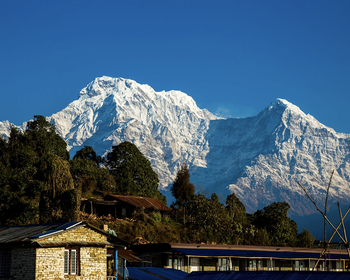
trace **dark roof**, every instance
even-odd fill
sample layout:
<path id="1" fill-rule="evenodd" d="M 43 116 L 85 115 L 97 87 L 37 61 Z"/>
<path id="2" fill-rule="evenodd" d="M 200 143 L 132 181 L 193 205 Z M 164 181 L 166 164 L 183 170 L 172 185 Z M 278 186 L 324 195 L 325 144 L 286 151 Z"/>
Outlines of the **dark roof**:
<path id="1" fill-rule="evenodd" d="M 132 205 L 136 207 L 143 207 L 147 209 L 151 209 L 161 211 L 170 211 L 171 209 L 164 204 L 162 202 L 155 198 L 143 197 L 133 196 L 113 195 L 109 194 L 105 196 L 105 198 L 112 199 L 124 202 L 128 204 Z"/>
<path id="2" fill-rule="evenodd" d="M 303 252 L 297 252 L 271 251 L 233 250 L 224 250 L 218 249 L 220 250 L 210 249 L 175 249 L 175 251 L 179 252 L 187 256 L 196 256 L 219 257 L 230 257 L 253 258 L 266 258 L 297 259 L 318 259 L 320 254 L 321 253 Z M 338 250 L 338 254 L 327 254 L 327 259 L 338 259 L 338 261 L 341 257 L 344 259 L 349 257 L 344 251 L 344 254 L 340 255 Z"/>
<path id="3" fill-rule="evenodd" d="M 142 259 L 141 259 L 133 254 L 133 252 L 129 250 L 118 250 L 118 256 L 119 256 L 125 259 L 129 262 L 142 262 Z"/>
<path id="4" fill-rule="evenodd" d="M 37 242 L 37 244 L 41 247 L 45 248 L 60 247 L 71 246 L 90 247 L 102 247 L 109 246 L 113 245 L 111 243 L 107 241 L 103 242 L 87 241 L 86 242 L 82 241 L 67 241 L 63 242 L 46 242 L 40 243 L 42 242 Z"/>
<path id="5" fill-rule="evenodd" d="M 275 280 L 283 280 L 287 279 L 300 280 L 345 280 L 350 279 L 350 272 L 327 272 L 295 271 L 238 271 L 216 272 L 210 272 L 193 272 L 184 278 L 184 280 L 247 280 L 245 279 L 254 280 L 264 280 L 268 279 Z"/>
<path id="6" fill-rule="evenodd" d="M 103 246 L 117 244 L 123 244 L 124 246 L 128 245 L 126 242 L 106 232 L 96 228 L 84 222 L 70 222 L 66 223 L 57 223 L 51 224 L 31 225 L 20 226 L 0 227 L 0 245 L 4 246 L 7 245 L 18 245 L 22 244 L 39 246 L 44 247 L 55 247 L 67 245 L 95 246 Z M 74 228 L 80 227 L 83 226 L 88 227 L 98 232 L 107 236 L 108 241 L 102 242 L 89 241 L 83 242 L 41 242 L 42 238 L 44 238 L 51 235 L 55 235 Z"/>
<path id="7" fill-rule="evenodd" d="M 254 258 L 252 257 L 267 258 L 296 259 L 317 259 L 322 251 L 322 248 L 309 248 L 287 247 L 259 246 L 233 245 L 215 245 L 197 244 L 175 243 L 160 243 L 158 244 L 134 245 L 130 247 L 134 252 L 141 253 L 155 253 L 173 251 L 181 253 L 187 256 L 216 257 L 229 257 Z M 330 249 L 327 255 L 327 259 L 348 259 L 347 251 L 344 249 L 340 251 L 339 249 Z"/>
<path id="8" fill-rule="evenodd" d="M 128 279 L 135 280 L 158 280 L 162 279 L 175 280 L 181 280 L 185 278 L 188 274 L 180 270 L 163 268 L 147 267 L 129 267 L 127 268 L 129 273 Z"/>
<path id="9" fill-rule="evenodd" d="M 29 242 L 51 235 L 57 234 L 64 231 L 64 230 L 68 230 L 74 227 L 80 226 L 82 222 L 70 222 L 68 223 L 58 223 L 50 224 L 30 225 L 18 226 L 2 227 L 0 230 L 0 244 L 16 243 L 23 242 Z"/>

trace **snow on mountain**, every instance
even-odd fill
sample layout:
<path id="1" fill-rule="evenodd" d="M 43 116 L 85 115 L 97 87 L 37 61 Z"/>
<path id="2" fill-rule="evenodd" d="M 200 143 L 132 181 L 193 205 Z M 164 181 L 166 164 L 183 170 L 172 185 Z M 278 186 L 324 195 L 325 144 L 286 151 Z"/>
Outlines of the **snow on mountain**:
<path id="1" fill-rule="evenodd" d="M 105 155 L 113 146 L 125 141 L 133 142 L 151 162 L 153 168 L 159 175 L 161 189 L 167 190 L 174 179 L 181 163 L 186 162 L 189 166 L 192 183 L 209 194 L 213 192 L 224 198 L 231 192 L 235 192 L 250 213 L 275 201 L 287 201 L 291 206 L 291 213 L 302 215 L 314 213 L 316 208 L 307 198 L 296 182 L 302 183 L 320 206 L 324 205 L 325 194 L 331 171 L 335 170 L 330 192 L 329 205 L 337 201 L 348 204 L 350 200 L 350 135 L 337 133 L 332 129 L 321 124 L 313 117 L 304 113 L 296 106 L 283 99 L 278 99 L 274 101 L 255 117 L 236 119 L 224 119 L 216 117 L 208 111 L 200 109 L 191 97 L 179 91 L 157 92 L 147 85 L 141 85 L 132 80 L 120 78 L 101 77 L 96 79 L 80 91 L 79 99 L 71 103 L 65 109 L 47 118 L 55 124 L 57 131 L 67 142 L 71 155 L 86 145 L 92 146 L 98 154 Z M 9 123 L 0 123 L 0 133 L 6 134 Z"/>
<path id="2" fill-rule="evenodd" d="M 101 77 L 96 79 L 80 92 L 79 99 L 73 102 L 66 108 L 49 118 L 55 125 L 59 134 L 65 139 L 72 155 L 85 145 L 92 146 L 98 154 L 105 155 L 107 151 L 111 150 L 112 145 L 117 145 L 121 142 L 126 141 L 133 142 L 150 161 L 154 169 L 158 173 L 162 189 L 172 182 L 180 164 L 186 162 L 205 167 L 206 163 L 205 156 L 208 151 L 205 134 L 208 129 L 210 121 L 219 119 L 206 110 L 199 109 L 191 97 L 179 91 L 157 92 L 147 85 L 141 85 L 131 80 L 120 78 Z"/>
<path id="3" fill-rule="evenodd" d="M 11 123 L 8 121 L 3 121 L 5 122 L 0 122 L 0 136 L 3 137 L 7 138 L 9 135 L 9 134 L 11 127 Z"/>
<path id="4" fill-rule="evenodd" d="M 230 119 L 211 122 L 207 135 L 210 152 L 206 155 L 207 165 L 207 170 L 195 166 L 191 174 L 193 179 L 205 182 L 211 192 L 220 190 L 225 197 L 227 193 L 223 186 L 227 186 L 227 190 L 235 193 L 242 200 L 248 211 L 255 211 L 275 201 L 287 201 L 291 206 L 291 213 L 303 215 L 315 212 L 315 208 L 297 184 L 299 182 L 306 187 L 312 197 L 320 207 L 324 207 L 325 194 L 332 169 L 336 171 L 332 181 L 330 192 L 329 205 L 337 201 L 348 204 L 350 189 L 350 136 L 345 134 L 338 134 L 334 130 L 323 125 L 310 115 L 306 115 L 296 106 L 283 99 L 277 99 L 255 117 L 240 119 Z"/>

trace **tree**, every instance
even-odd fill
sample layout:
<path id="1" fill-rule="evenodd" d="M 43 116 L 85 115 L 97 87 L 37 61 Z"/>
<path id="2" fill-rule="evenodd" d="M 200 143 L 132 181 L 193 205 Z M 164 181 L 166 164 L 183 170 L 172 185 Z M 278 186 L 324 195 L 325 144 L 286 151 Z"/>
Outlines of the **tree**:
<path id="1" fill-rule="evenodd" d="M 280 246 L 294 246 L 296 241 L 297 235 L 297 224 L 287 216 L 288 212 L 290 208 L 289 204 L 285 202 L 275 202 L 270 205 L 266 206 L 263 210 L 259 210 L 254 213 L 254 219 L 253 224 L 259 229 L 263 229 L 265 228 L 269 235 L 269 239 L 273 245 Z"/>
<path id="2" fill-rule="evenodd" d="M 297 239 L 296 246 L 298 247 L 311 248 L 313 244 L 315 239 L 312 235 L 308 230 L 304 228 L 302 232 L 297 235 Z"/>
<path id="3" fill-rule="evenodd" d="M 45 160 L 45 168 L 42 170 L 45 175 L 45 179 L 43 181 L 44 187 L 41 193 L 39 206 L 40 216 L 40 223 L 65 222 L 76 220 L 79 220 L 78 215 L 80 207 L 80 195 L 79 191 L 75 189 L 69 167 L 69 162 L 62 159 L 56 155 L 49 155 Z"/>
<path id="4" fill-rule="evenodd" d="M 177 173 L 176 178 L 171 188 L 171 192 L 178 204 L 182 204 L 187 201 L 189 201 L 193 196 L 195 192 L 195 188 L 193 184 L 190 181 L 190 176 L 189 171 L 187 166 L 184 162 L 183 164 L 181 164 L 180 168 Z"/>
<path id="5" fill-rule="evenodd" d="M 34 121 L 28 122 L 26 132 L 21 132 L 13 127 L 8 140 L 0 139 L 0 223 L 5 225 L 38 223 L 45 220 L 45 222 L 56 221 L 68 221 L 76 218 L 76 215 L 79 201 L 78 194 L 73 188 L 71 175 L 69 171 L 68 165 L 69 154 L 66 149 L 67 145 L 63 139 L 56 133 L 54 125 L 47 122 L 43 116 L 34 116 Z M 67 196 L 59 200 L 55 199 L 64 192 Z M 57 215 L 58 211 L 62 213 Z"/>
<path id="6" fill-rule="evenodd" d="M 241 201 L 236 197 L 235 193 L 231 193 L 233 194 L 228 195 L 225 202 L 226 206 L 225 208 L 228 213 L 229 217 L 233 220 L 238 223 L 241 223 L 242 225 L 246 224 L 247 220 L 246 215 L 246 211 L 245 207 Z"/>
<path id="7" fill-rule="evenodd" d="M 58 156 L 64 160 L 69 160 L 69 153 L 67 150 L 67 144 L 56 132 L 55 126 L 47 121 L 46 121 L 45 117 L 38 115 L 34 115 L 34 121 L 28 121 L 26 130 L 24 134 L 28 144 L 32 147 L 39 157 L 44 156 L 48 154 L 54 154 Z"/>
<path id="8" fill-rule="evenodd" d="M 109 193 L 114 193 L 115 189 L 115 182 L 114 177 L 110 174 L 108 169 L 103 166 L 98 165 L 102 162 L 101 157 L 96 154 L 92 147 L 88 146 L 84 146 L 84 148 L 78 151 L 70 162 L 70 171 L 72 175 L 75 187 L 75 188 L 80 189 L 82 193 L 82 197 L 86 198 L 90 198 L 94 190 L 97 190 Z"/>
<path id="9" fill-rule="evenodd" d="M 185 226 L 186 222 L 187 204 L 193 197 L 195 192 L 195 188 L 194 186 L 190 181 L 190 176 L 189 171 L 187 166 L 185 163 L 181 164 L 180 168 L 177 173 L 176 178 L 171 188 L 171 192 L 174 197 L 175 197 L 176 201 L 174 206 L 176 206 L 178 212 L 182 212 L 182 216 L 183 218 L 182 222 Z"/>
<path id="10" fill-rule="evenodd" d="M 116 192 L 120 194 L 150 197 L 157 198 L 166 203 L 165 197 L 159 192 L 158 187 L 159 182 L 158 175 L 153 170 L 150 163 L 133 143 L 127 141 L 112 147 L 112 151 L 107 154 L 107 159 L 106 164 L 116 181 Z"/>
<path id="11" fill-rule="evenodd" d="M 98 165 L 102 162 L 102 158 L 96 154 L 96 153 L 92 147 L 90 146 L 83 146 L 85 147 L 78 151 L 77 152 L 73 158 L 74 159 L 80 158 L 81 159 L 86 159 L 91 161 L 97 164 Z"/>

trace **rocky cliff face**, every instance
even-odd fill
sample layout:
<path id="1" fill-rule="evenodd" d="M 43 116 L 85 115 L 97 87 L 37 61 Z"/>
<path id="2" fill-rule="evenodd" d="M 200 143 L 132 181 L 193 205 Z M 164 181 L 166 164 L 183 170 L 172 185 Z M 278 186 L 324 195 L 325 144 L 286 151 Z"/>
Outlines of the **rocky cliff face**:
<path id="1" fill-rule="evenodd" d="M 72 155 L 85 145 L 92 146 L 98 154 L 103 155 L 113 146 L 125 141 L 133 142 L 148 159 L 159 176 L 162 190 L 166 190 L 173 181 L 180 164 L 186 162 L 190 168 L 191 180 L 196 186 L 210 193 L 215 192 L 224 198 L 231 192 L 235 192 L 249 211 L 255 211 L 275 201 L 285 201 L 290 202 L 292 213 L 302 215 L 314 213 L 316 209 L 308 200 L 296 182 L 302 183 L 320 206 L 324 203 L 326 190 L 331 170 L 335 170 L 330 193 L 330 205 L 336 201 L 349 204 L 350 200 L 350 135 L 336 133 L 334 130 L 321 124 L 313 117 L 305 114 L 296 106 L 283 99 L 275 100 L 257 116 L 243 119 L 220 119 L 206 110 L 199 109 L 193 99 L 181 91 L 157 92 L 147 85 L 140 85 L 134 81 L 120 78 L 101 77 L 96 79 L 80 92 L 79 99 L 71 103 L 65 109 L 47 118 L 56 125 L 57 131 L 66 141 Z M 9 122 L 0 123 L 0 134 L 8 134 Z"/>
<path id="2" fill-rule="evenodd" d="M 209 127 L 210 121 L 219 119 L 206 110 L 199 109 L 193 99 L 181 91 L 155 92 L 149 85 L 141 85 L 131 80 L 116 78 L 103 77 L 96 79 L 80 92 L 79 99 L 73 102 L 66 108 L 48 118 L 56 125 L 57 130 L 66 141 L 72 155 L 84 145 L 92 146 L 98 154 L 103 155 L 111 149 L 112 145 L 117 145 L 122 141 L 132 141 L 151 162 L 153 168 L 159 175 L 161 186 L 164 190 L 172 182 L 181 162 L 186 162 L 205 167 L 205 156 L 208 151 L 208 145 L 205 135 Z"/>
<path id="3" fill-rule="evenodd" d="M 350 135 L 338 134 L 332 129 L 321 124 L 313 117 L 305 114 L 297 107 L 285 100 L 279 99 L 273 102 L 256 117 L 241 119 L 232 119 L 212 121 L 207 136 L 210 151 L 207 156 L 207 171 L 196 167 L 194 174 L 195 179 L 203 178 L 203 182 L 207 182 L 211 192 L 225 189 L 219 186 L 226 186 L 230 192 L 234 192 L 242 200 L 249 211 L 255 211 L 274 201 L 287 201 L 291 206 L 291 213 L 302 215 L 314 213 L 316 210 L 314 206 L 307 198 L 297 183 L 299 182 L 306 187 L 309 193 L 319 206 L 323 207 L 331 171 L 335 170 L 329 195 L 330 205 L 336 201 L 347 204 L 349 203 L 350 180 Z M 225 138 L 220 131 L 225 133 Z"/>

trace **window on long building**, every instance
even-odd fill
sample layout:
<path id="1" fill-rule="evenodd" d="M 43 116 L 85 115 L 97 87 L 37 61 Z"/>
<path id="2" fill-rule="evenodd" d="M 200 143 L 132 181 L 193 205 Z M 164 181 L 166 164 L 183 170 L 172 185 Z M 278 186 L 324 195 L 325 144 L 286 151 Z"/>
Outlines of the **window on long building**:
<path id="1" fill-rule="evenodd" d="M 79 275 L 80 255 L 79 248 L 70 249 L 65 249 L 64 256 L 64 274 L 67 275 Z"/>
<path id="2" fill-rule="evenodd" d="M 6 277 L 10 276 L 11 258 L 11 251 L 9 250 L 0 250 L 0 277 Z"/>

